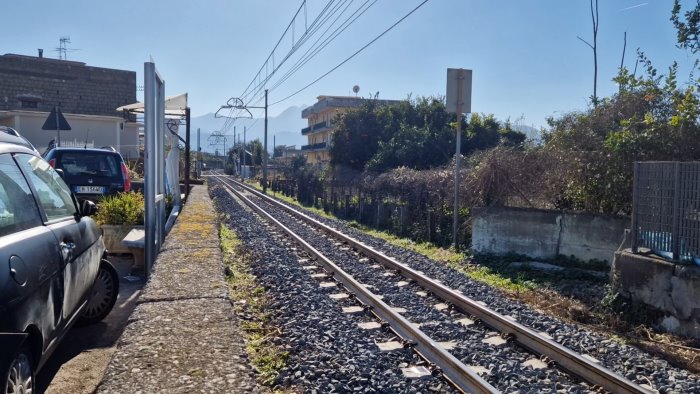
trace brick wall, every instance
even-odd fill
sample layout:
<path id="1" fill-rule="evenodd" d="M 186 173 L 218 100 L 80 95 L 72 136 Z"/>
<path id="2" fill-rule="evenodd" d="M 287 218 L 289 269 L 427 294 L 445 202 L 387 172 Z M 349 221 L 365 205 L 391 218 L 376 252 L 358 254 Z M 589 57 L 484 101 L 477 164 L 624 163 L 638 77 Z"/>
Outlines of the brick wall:
<path id="1" fill-rule="evenodd" d="M 136 72 L 87 66 L 85 63 L 27 56 L 7 54 L 0 57 L 0 110 L 25 110 L 47 112 L 60 103 L 63 112 L 68 113 L 92 115 L 121 116 L 115 109 L 120 106 L 136 102 Z M 22 108 L 21 99 L 32 101 L 34 97 L 40 97 L 36 108 Z"/>

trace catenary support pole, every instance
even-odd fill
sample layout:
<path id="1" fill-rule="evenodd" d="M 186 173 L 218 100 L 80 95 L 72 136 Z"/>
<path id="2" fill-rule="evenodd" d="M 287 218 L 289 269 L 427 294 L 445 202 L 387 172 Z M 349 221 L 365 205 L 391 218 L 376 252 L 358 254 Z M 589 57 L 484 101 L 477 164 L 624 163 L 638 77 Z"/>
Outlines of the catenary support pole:
<path id="1" fill-rule="evenodd" d="M 244 125 L 243 142 L 243 164 L 245 167 L 246 163 L 246 158 L 247 154 L 246 149 L 246 132 L 247 127 L 245 126 Z M 243 183 L 244 179 L 243 170 L 241 173 L 241 180 Z"/>
<path id="2" fill-rule="evenodd" d="M 264 131 L 264 138 L 263 161 L 263 182 L 262 189 L 265 194 L 267 190 L 267 183 L 268 177 L 267 179 L 268 172 L 267 174 L 268 158 L 268 153 L 267 149 L 268 149 L 267 143 L 268 139 L 268 89 L 265 89 L 265 108 Z"/>

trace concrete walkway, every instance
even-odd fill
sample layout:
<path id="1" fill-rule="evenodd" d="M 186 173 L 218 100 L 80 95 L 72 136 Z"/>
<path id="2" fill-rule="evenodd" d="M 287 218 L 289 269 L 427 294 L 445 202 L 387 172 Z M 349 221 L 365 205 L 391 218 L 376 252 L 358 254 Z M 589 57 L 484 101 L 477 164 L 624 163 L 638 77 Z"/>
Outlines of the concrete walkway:
<path id="1" fill-rule="evenodd" d="M 217 393 L 257 393 L 252 369 L 249 365 L 244 343 L 231 304 L 225 279 L 218 235 L 218 220 L 206 186 L 194 186 L 186 204 L 175 225 L 166 240 L 156 262 L 153 273 L 141 297 L 98 389 L 97 393 L 190 393 L 194 392 Z"/>

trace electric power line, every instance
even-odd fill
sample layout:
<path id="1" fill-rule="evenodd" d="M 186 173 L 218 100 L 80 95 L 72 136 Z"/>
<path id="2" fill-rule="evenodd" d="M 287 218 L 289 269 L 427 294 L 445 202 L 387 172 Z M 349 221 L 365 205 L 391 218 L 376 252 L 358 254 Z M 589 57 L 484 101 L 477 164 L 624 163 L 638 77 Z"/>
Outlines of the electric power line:
<path id="1" fill-rule="evenodd" d="M 420 8 L 430 0 L 424 0 L 417 6 L 380 34 L 347 58 L 327 72 L 320 76 L 310 83 L 298 90 L 282 99 L 277 101 L 270 104 L 270 106 L 283 102 L 310 87 L 346 63 L 387 33 Z"/>

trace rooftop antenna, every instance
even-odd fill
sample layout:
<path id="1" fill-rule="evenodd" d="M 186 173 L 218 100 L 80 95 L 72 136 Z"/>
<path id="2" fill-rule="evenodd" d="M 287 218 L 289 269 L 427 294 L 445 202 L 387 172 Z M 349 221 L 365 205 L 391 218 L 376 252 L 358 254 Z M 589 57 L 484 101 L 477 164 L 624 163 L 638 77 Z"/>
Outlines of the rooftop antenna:
<path id="1" fill-rule="evenodd" d="M 360 90 L 360 89 L 359 85 L 354 85 L 352 89 L 355 94 L 355 97 L 357 97 L 357 95 Z"/>
<path id="2" fill-rule="evenodd" d="M 70 51 L 74 51 L 79 49 L 76 49 L 68 48 L 67 44 L 71 44 L 71 40 L 69 36 L 61 36 L 59 39 L 59 47 L 54 49 L 57 53 L 58 52 L 60 61 L 61 60 L 68 60 L 67 57 L 67 53 Z"/>

